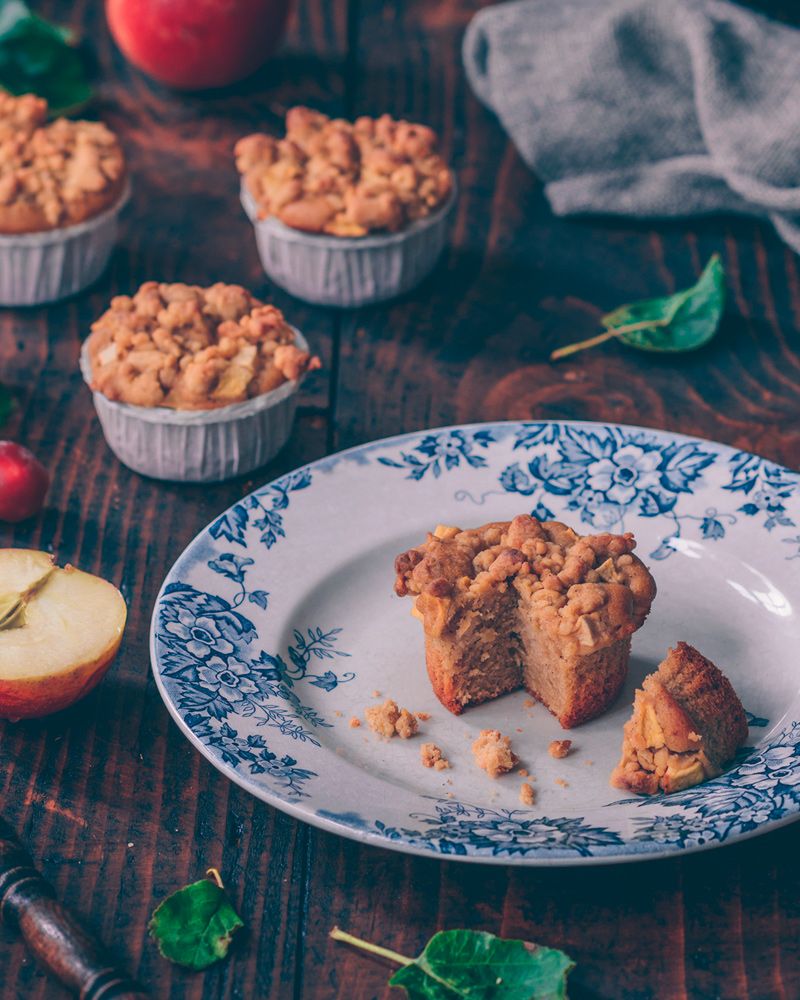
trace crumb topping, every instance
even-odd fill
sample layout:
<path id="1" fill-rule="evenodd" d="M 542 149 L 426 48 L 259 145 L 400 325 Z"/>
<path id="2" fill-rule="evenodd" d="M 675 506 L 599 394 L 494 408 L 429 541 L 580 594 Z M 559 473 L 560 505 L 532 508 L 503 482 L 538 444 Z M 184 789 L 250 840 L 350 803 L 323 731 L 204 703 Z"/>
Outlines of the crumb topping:
<path id="1" fill-rule="evenodd" d="M 22 232 L 28 230 L 53 228 L 82 220 L 106 207 L 120 190 L 125 171 L 124 157 L 116 136 L 102 123 L 59 118 L 47 124 L 47 101 L 30 94 L 17 97 L 0 91 L 0 231 Z"/>
<path id="2" fill-rule="evenodd" d="M 165 284 L 152 281 L 143 284 L 133 296 L 115 296 L 108 310 L 93 324 L 88 346 L 92 369 L 92 386 L 110 399 L 146 407 L 162 406 L 180 409 L 210 409 L 241 402 L 267 392 L 320 366 L 320 361 L 295 345 L 295 333 L 275 306 L 263 304 L 242 287 L 218 283 L 206 288 L 183 284 Z"/>
<path id="3" fill-rule="evenodd" d="M 404 739 L 414 736 L 418 731 L 419 725 L 416 717 L 405 708 L 399 708 L 395 701 L 387 699 L 381 706 L 370 706 L 365 709 L 365 715 L 369 729 L 386 739 L 391 738 L 396 735 Z"/>
<path id="4" fill-rule="evenodd" d="M 472 751 L 477 765 L 488 773 L 490 777 L 495 778 L 512 770 L 518 764 L 518 759 L 511 748 L 511 741 L 508 736 L 504 736 L 497 730 L 487 730 L 481 730 L 480 736 L 472 743 Z"/>
<path id="5" fill-rule="evenodd" d="M 441 635 L 458 616 L 459 610 L 495 591 L 516 590 L 520 608 L 530 614 L 539 627 L 552 634 L 569 654 L 587 655 L 630 635 L 644 622 L 656 592 L 653 577 L 633 552 L 635 541 L 632 534 L 580 536 L 560 521 L 543 522 L 529 515 L 519 515 L 510 522 L 496 522 L 468 530 L 439 525 L 423 544 L 397 556 L 395 590 L 398 595 L 417 594 L 416 608 L 424 617 L 426 629 Z"/>
<path id="6" fill-rule="evenodd" d="M 564 740 L 555 740 L 551 741 L 548 747 L 548 752 L 551 757 L 558 759 L 565 758 L 570 752 L 572 744 L 571 740 L 566 739 Z"/>
<path id="7" fill-rule="evenodd" d="M 260 218 L 275 216 L 288 226 L 305 231 L 357 238 L 373 231 L 397 231 L 412 222 L 430 214 L 446 200 L 453 188 L 452 174 L 437 151 L 437 136 L 430 128 L 384 115 L 376 119 L 362 116 L 352 123 L 305 107 L 294 107 L 287 112 L 285 137 L 279 140 L 261 133 L 246 136 L 235 145 L 236 165 L 257 205 Z"/>
<path id="8" fill-rule="evenodd" d="M 430 742 L 422 744 L 420 749 L 422 765 L 428 768 L 433 768 L 437 770 L 449 769 L 450 765 L 449 760 L 445 759 L 439 746 Z"/>
<path id="9" fill-rule="evenodd" d="M 519 795 L 521 803 L 527 806 L 535 805 L 536 795 L 534 788 L 528 783 L 522 783 Z"/>

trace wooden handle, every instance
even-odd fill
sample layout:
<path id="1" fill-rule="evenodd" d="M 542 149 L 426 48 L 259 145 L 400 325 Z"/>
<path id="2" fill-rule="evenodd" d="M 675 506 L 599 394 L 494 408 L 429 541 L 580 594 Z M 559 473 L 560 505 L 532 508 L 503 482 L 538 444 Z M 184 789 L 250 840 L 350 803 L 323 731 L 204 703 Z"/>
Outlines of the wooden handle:
<path id="1" fill-rule="evenodd" d="M 40 964 L 82 1000 L 140 1000 L 146 996 L 144 990 L 117 968 L 109 955 L 100 943 L 86 931 L 68 910 L 55 900 L 53 888 L 37 871 L 29 854 L 23 849 L 11 827 L 0 817 L 0 919 L 19 929 L 29 949 Z"/>

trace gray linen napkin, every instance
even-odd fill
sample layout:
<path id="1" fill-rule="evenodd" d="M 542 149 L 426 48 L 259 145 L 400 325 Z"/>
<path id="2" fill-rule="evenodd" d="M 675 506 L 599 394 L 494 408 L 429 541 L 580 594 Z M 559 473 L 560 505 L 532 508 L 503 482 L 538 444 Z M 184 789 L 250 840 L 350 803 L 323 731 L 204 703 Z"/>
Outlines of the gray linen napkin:
<path id="1" fill-rule="evenodd" d="M 545 191 L 556 214 L 599 213 L 641 217 L 666 217 L 726 211 L 769 217 L 785 241 L 800 253 L 800 32 L 723 0 L 518 0 L 485 9 L 473 17 L 464 39 L 463 56 L 468 77 L 478 97 L 497 114 L 524 159 L 546 184 Z"/>

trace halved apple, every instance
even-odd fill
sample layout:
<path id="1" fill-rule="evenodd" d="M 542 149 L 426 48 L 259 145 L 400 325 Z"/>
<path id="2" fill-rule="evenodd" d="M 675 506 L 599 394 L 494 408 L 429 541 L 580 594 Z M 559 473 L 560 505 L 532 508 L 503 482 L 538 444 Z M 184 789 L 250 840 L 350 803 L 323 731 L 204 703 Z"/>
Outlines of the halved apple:
<path id="1" fill-rule="evenodd" d="M 102 678 L 118 650 L 127 617 L 126 604 L 120 592 L 107 581 L 69 566 L 58 568 L 49 553 L 19 549 L 0 549 L 0 717 L 15 720 L 44 716 L 67 707 L 89 692 Z"/>

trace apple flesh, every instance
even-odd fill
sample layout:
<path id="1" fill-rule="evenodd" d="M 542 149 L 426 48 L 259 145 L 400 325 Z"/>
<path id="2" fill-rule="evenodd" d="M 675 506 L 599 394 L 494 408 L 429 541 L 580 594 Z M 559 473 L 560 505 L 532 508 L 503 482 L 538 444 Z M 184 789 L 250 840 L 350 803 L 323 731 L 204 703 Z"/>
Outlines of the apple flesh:
<path id="1" fill-rule="evenodd" d="M 66 708 L 89 692 L 101 680 L 118 650 L 127 617 L 127 609 L 123 597 L 113 585 L 98 577 L 71 567 L 58 568 L 49 554 L 32 550 L 2 549 L 0 553 L 0 718 L 15 720 L 45 716 Z"/>
<path id="2" fill-rule="evenodd" d="M 140 69 L 160 82 L 179 90 L 196 90 L 226 86 L 250 75 L 264 63 L 282 37 L 291 0 L 106 0 L 105 7 L 107 20 L 112 36 L 128 60 Z"/>

